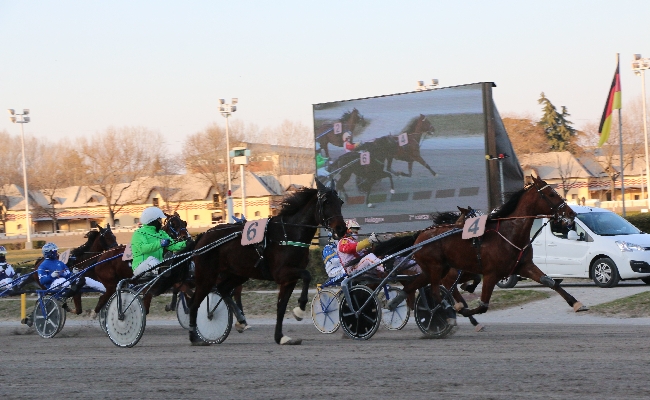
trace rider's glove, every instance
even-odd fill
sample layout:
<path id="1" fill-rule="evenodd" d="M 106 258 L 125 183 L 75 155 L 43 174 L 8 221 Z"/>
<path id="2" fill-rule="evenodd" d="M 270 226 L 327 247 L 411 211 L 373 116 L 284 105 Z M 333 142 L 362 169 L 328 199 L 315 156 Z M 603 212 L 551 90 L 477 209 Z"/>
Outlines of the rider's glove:
<path id="1" fill-rule="evenodd" d="M 58 278 L 60 274 L 60 272 L 59 271 L 55 271 L 51 273 L 51 277 L 54 278 Z"/>
<path id="2" fill-rule="evenodd" d="M 72 271 L 73 274 L 75 274 L 79 273 L 80 270 L 76 267 L 74 267 Z"/>
<path id="3" fill-rule="evenodd" d="M 160 242 L 161 247 L 168 247 L 171 243 L 172 242 L 168 239 L 161 239 Z"/>
<path id="4" fill-rule="evenodd" d="M 379 241 L 375 233 L 373 231 L 368 238 L 369 241 L 374 244 L 379 243 Z"/>

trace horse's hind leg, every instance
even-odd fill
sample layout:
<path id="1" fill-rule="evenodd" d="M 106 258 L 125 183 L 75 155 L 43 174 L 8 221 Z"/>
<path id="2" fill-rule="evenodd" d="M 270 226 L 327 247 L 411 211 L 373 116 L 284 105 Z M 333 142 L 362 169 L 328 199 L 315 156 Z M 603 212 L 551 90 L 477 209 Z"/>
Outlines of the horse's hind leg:
<path id="1" fill-rule="evenodd" d="M 519 275 L 529 278 L 554 290 L 563 297 L 570 307 L 571 306 L 576 312 L 589 311 L 588 307 L 584 306 L 581 302 L 577 300 L 562 288 L 559 283 L 543 273 L 534 263 L 530 262 L 525 264 L 524 264 L 516 270 Z"/>
<path id="2" fill-rule="evenodd" d="M 240 285 L 233 290 L 233 298 L 235 302 L 242 314 L 243 315 L 245 315 L 243 308 L 242 299 L 242 295 L 243 287 L 244 286 Z"/>
<path id="3" fill-rule="evenodd" d="M 417 162 L 426 168 L 434 177 L 438 175 L 437 174 L 426 162 L 419 154 L 418 155 L 414 157 L 413 161 L 409 162 L 409 176 L 411 176 L 413 162 Z"/>
<path id="4" fill-rule="evenodd" d="M 488 275 L 483 275 L 484 280 L 482 288 L 481 296 L 478 307 L 471 309 L 464 308 L 458 311 L 461 315 L 468 318 L 476 314 L 481 314 L 487 312 L 489 306 L 489 302 L 495 286 L 499 279 L 492 274 Z"/>
<path id="5" fill-rule="evenodd" d="M 169 312 L 170 311 L 175 311 L 176 309 L 177 298 L 180 286 L 174 286 L 172 296 L 170 304 L 166 305 L 165 306 L 165 311 Z"/>
<path id="6" fill-rule="evenodd" d="M 303 286 L 301 292 L 301 294 L 298 300 L 299 306 L 294 308 L 292 312 L 296 320 L 300 321 L 307 317 L 306 309 L 306 305 L 308 301 L 308 293 L 309 285 L 311 281 L 311 274 L 306 270 L 301 270 L 300 274 L 303 282 Z"/>

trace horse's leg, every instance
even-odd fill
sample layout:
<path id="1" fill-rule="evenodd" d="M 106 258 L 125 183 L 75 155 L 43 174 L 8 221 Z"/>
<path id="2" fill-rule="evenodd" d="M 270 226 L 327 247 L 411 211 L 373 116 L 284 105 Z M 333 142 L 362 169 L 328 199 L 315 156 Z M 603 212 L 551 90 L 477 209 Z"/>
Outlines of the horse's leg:
<path id="1" fill-rule="evenodd" d="M 103 281 L 106 291 L 101 295 L 99 297 L 97 304 L 95 308 L 91 314 L 91 318 L 95 319 L 102 308 L 103 308 L 110 298 L 116 291 L 116 284 L 112 282 Z"/>
<path id="2" fill-rule="evenodd" d="M 466 272 L 467 279 L 465 280 L 460 280 L 463 281 L 463 282 L 460 287 L 463 290 L 469 293 L 474 293 L 475 290 L 478 285 L 481 281 L 481 275 L 477 274 L 467 274 Z M 472 282 L 472 284 L 469 284 L 470 279 Z"/>
<path id="3" fill-rule="evenodd" d="M 201 339 L 196 332 L 196 324 L 198 309 L 201 303 L 210 292 L 212 288 L 212 281 L 208 279 L 205 279 L 197 282 L 195 290 L 189 302 L 190 319 L 189 326 L 190 324 L 189 338 L 192 346 L 195 346 L 210 345 Z"/>
<path id="4" fill-rule="evenodd" d="M 149 314 L 150 307 L 153 296 L 153 295 L 150 290 L 148 293 L 144 295 L 143 299 L 143 303 L 145 310 L 145 314 Z"/>
<path id="5" fill-rule="evenodd" d="M 570 307 L 571 306 L 576 312 L 589 311 L 588 307 L 584 306 L 581 302 L 577 300 L 562 288 L 559 283 L 543 273 L 533 262 L 527 262 L 516 270 L 519 275 L 529 278 L 554 290 L 563 297 Z"/>
<path id="6" fill-rule="evenodd" d="M 283 334 L 282 329 L 282 325 L 288 302 L 296 285 L 298 277 L 296 279 L 288 282 L 284 282 L 280 284 L 280 288 L 278 296 L 276 325 L 274 337 L 277 344 L 288 345 L 298 345 L 302 343 L 302 339 L 293 339 Z"/>
<path id="7" fill-rule="evenodd" d="M 473 315 L 485 313 L 489 307 L 489 301 L 497 282 L 501 279 L 494 274 L 483 274 L 483 283 L 480 301 L 478 306 L 473 309 L 469 309 L 465 308 L 459 311 L 460 314 L 468 318 Z"/>
<path id="8" fill-rule="evenodd" d="M 218 293 L 226 293 L 229 295 L 222 295 L 224 301 L 228 303 L 233 310 L 232 310 L 235 315 L 237 321 L 235 324 L 235 329 L 240 333 L 242 333 L 249 328 L 245 317 L 241 309 L 232 298 L 233 292 L 245 282 L 249 279 L 248 278 L 231 275 L 225 278 L 217 286 Z"/>
<path id="9" fill-rule="evenodd" d="M 172 296 L 171 303 L 165 306 L 165 311 L 169 312 L 170 311 L 174 311 L 176 310 L 176 306 L 178 293 L 180 289 L 180 285 L 174 285 Z"/>
<path id="10" fill-rule="evenodd" d="M 243 308 L 242 299 L 242 295 L 243 287 L 244 286 L 240 285 L 236 287 L 235 288 L 233 292 L 233 300 L 234 298 L 236 304 L 239 308 L 242 314 L 245 315 Z"/>
<path id="11" fill-rule="evenodd" d="M 464 298 L 456 287 L 458 283 L 462 283 L 466 285 L 470 280 L 474 280 L 474 289 L 478 283 L 475 279 L 477 275 L 465 272 L 461 274 L 459 279 L 457 270 L 453 269 L 445 276 L 442 282 L 444 286 L 449 288 L 452 292 L 452 296 L 456 302 L 454 309 L 458 312 L 463 309 L 468 307 L 468 305 Z M 467 316 L 477 332 L 482 332 L 485 328 L 481 325 L 478 322 L 473 316 Z M 456 282 L 457 278 L 459 282 Z M 480 276 L 479 281 L 480 283 Z"/>
<path id="12" fill-rule="evenodd" d="M 413 162 L 416 161 L 420 164 L 424 166 L 434 177 L 438 175 L 437 174 L 426 162 L 421 156 L 422 155 L 418 154 L 414 156 L 413 161 L 409 161 L 409 176 L 411 176 Z"/>
<path id="13" fill-rule="evenodd" d="M 292 310 L 294 318 L 299 321 L 307 317 L 306 309 L 306 305 L 308 301 L 308 293 L 309 285 L 311 281 L 311 274 L 305 269 L 300 272 L 301 277 L 303 284 L 300 297 L 299 296 L 298 303 L 300 305 Z"/>

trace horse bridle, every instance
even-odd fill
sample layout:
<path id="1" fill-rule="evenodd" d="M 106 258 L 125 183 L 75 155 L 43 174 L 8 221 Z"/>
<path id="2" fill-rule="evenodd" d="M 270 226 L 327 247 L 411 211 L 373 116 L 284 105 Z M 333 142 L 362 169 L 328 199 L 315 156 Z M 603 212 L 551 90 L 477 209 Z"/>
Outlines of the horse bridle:
<path id="1" fill-rule="evenodd" d="M 558 204 L 553 204 L 548 196 L 543 193 L 546 188 L 550 188 L 558 197 L 558 198 L 563 199 L 555 189 L 548 184 L 540 188 L 537 186 L 537 182 L 532 183 L 540 195 L 548 204 L 551 210 L 554 215 L 554 220 L 565 219 L 564 217 L 560 218 L 560 212 L 563 208 L 567 206 L 566 202 L 563 200 Z"/>
<path id="2" fill-rule="evenodd" d="M 177 215 L 173 215 L 166 219 L 165 225 L 171 232 L 174 236 L 174 239 L 178 239 L 180 235 L 183 231 L 188 235 L 186 236 L 190 236 L 188 231 L 186 227 L 182 227 L 177 231 L 171 224 L 172 219 L 177 219 L 180 223 L 181 219 Z"/>
<path id="3" fill-rule="evenodd" d="M 106 250 L 109 250 L 113 248 L 118 246 L 117 241 L 116 241 L 114 245 L 109 245 L 106 240 L 105 235 L 106 231 L 111 231 L 110 226 L 109 227 L 102 229 L 99 226 L 100 239 L 106 248 Z"/>
<path id="4" fill-rule="evenodd" d="M 317 199 L 319 219 L 319 224 L 326 229 L 331 232 L 331 229 L 328 224 L 331 219 L 338 217 L 343 217 L 342 214 L 335 215 L 325 218 L 324 211 L 324 203 L 326 202 L 328 194 L 332 193 L 338 197 L 336 190 L 329 188 L 323 191 L 319 190 L 317 194 Z"/>

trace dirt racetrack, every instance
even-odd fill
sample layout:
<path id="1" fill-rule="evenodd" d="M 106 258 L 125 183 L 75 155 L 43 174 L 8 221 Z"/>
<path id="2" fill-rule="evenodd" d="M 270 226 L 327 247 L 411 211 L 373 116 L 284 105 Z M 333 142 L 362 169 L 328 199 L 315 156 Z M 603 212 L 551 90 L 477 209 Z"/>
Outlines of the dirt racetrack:
<path id="1" fill-rule="evenodd" d="M 424 340 L 413 323 L 396 332 L 381 330 L 370 340 L 364 343 L 342 338 L 341 330 L 331 335 L 320 334 L 308 323 L 285 325 L 285 334 L 305 339 L 301 346 L 277 346 L 272 339 L 273 325 L 257 325 L 241 335 L 233 331 L 223 344 L 206 347 L 190 347 L 185 330 L 169 322 L 165 325 L 152 321 L 138 345 L 130 349 L 116 348 L 95 324 L 67 325 L 54 339 L 43 339 L 34 333 L 27 335 L 24 327 L 2 325 L 0 329 L 3 344 L 1 352 L 0 398 L 58 399 L 85 398 L 123 399 L 133 398 L 232 399 L 303 399 L 307 398 L 348 399 L 460 398 L 465 399 L 625 399 L 650 397 L 650 386 L 647 375 L 650 326 L 507 324 L 490 324 L 488 333 L 475 333 L 469 325 L 462 325 L 456 334 L 446 340 Z"/>

